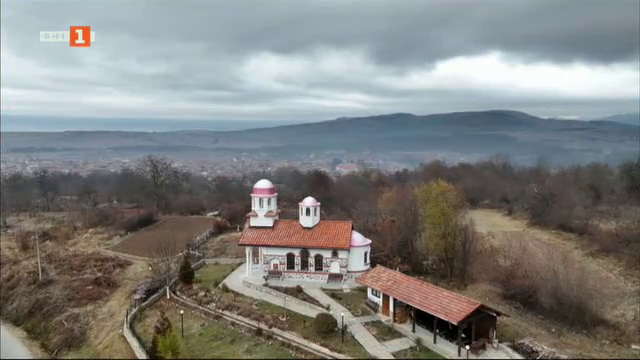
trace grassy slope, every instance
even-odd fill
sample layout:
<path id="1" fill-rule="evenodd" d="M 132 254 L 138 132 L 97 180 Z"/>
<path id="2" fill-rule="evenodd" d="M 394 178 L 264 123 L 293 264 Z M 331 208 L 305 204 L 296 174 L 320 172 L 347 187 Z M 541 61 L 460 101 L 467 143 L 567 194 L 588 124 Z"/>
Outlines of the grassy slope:
<path id="1" fill-rule="evenodd" d="M 611 293 L 607 296 L 607 315 L 610 321 L 625 329 L 637 328 L 638 316 L 638 297 L 640 293 L 640 280 L 637 275 L 632 274 L 618 261 L 610 257 L 593 255 L 589 248 L 575 236 L 557 231 L 552 231 L 528 226 L 525 221 L 508 217 L 492 210 L 478 209 L 470 212 L 479 232 L 483 234 L 484 244 L 498 247 L 507 246 L 512 241 L 521 241 L 552 247 L 555 251 L 564 253 L 589 266 L 590 270 L 607 280 L 602 285 L 607 287 Z M 604 330 L 596 334 L 587 334 L 567 327 L 551 319 L 528 312 L 518 305 L 501 298 L 499 290 L 490 284 L 476 283 L 461 291 L 467 295 L 504 311 L 511 316 L 499 319 L 498 328 L 498 337 L 506 341 L 518 340 L 529 336 L 544 345 L 554 348 L 571 357 L 584 357 L 607 358 L 613 357 L 640 358 L 640 351 L 628 347 L 615 344 L 617 334 Z"/>

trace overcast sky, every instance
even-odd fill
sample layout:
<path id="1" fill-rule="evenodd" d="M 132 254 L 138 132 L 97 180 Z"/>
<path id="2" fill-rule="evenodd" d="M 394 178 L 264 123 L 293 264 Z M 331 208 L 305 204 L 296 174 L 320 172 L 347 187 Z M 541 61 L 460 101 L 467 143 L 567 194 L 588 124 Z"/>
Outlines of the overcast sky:
<path id="1" fill-rule="evenodd" d="M 321 120 L 338 117 L 399 112 L 420 114 L 485 109 L 515 109 L 541 116 L 577 116 L 588 117 L 640 111 L 640 0 L 469 0 L 415 0 L 334 0 L 116 1 L 112 0 L 54 1 L 2 0 L 1 5 L 2 113 L 65 116 L 194 118 L 227 120 L 260 119 Z M 97 38 L 90 48 L 72 48 L 66 43 L 40 43 L 39 31 L 66 31 L 70 25 L 90 25 Z"/>

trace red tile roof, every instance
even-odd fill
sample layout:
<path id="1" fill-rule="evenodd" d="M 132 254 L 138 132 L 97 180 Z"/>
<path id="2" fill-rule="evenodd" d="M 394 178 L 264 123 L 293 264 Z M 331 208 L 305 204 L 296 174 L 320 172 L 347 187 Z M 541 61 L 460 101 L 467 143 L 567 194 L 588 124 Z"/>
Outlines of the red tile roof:
<path id="1" fill-rule="evenodd" d="M 378 265 L 367 272 L 356 280 L 359 283 L 379 291 L 412 306 L 449 322 L 457 325 L 475 311 L 481 307 L 488 308 L 479 302 L 456 293 L 428 283 L 382 266 Z M 490 309 L 501 315 L 500 312 Z"/>
<path id="2" fill-rule="evenodd" d="M 272 228 L 251 227 L 246 225 L 239 241 L 239 246 L 265 246 L 286 247 L 309 248 L 342 249 L 349 249 L 351 237 L 351 233 L 353 226 L 351 221 L 323 220 L 313 227 L 309 229 L 305 228 L 296 220 L 283 219 L 277 220 Z"/>

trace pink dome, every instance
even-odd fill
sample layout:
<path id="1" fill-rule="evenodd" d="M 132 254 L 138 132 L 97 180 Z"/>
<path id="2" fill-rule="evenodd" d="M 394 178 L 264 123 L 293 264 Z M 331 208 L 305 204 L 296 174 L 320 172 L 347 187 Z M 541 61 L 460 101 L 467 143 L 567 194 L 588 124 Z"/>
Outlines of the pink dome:
<path id="1" fill-rule="evenodd" d="M 276 191 L 275 187 L 272 182 L 266 179 L 261 179 L 253 186 L 253 190 L 252 195 L 276 195 Z"/>
<path id="2" fill-rule="evenodd" d="M 358 232 L 354 230 L 352 230 L 351 240 L 350 245 L 352 247 L 356 247 L 370 245 L 372 241 L 368 239 Z"/>
<path id="3" fill-rule="evenodd" d="M 304 198 L 302 202 L 299 203 L 299 205 L 304 206 L 319 206 L 320 204 L 316 199 L 310 196 Z"/>

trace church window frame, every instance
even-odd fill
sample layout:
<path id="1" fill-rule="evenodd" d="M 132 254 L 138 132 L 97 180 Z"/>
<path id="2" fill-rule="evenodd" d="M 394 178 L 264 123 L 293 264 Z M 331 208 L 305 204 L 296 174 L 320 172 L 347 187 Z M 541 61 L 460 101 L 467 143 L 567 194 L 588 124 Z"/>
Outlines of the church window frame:
<path id="1" fill-rule="evenodd" d="M 314 257 L 314 271 L 319 272 L 324 271 L 324 257 L 320 254 L 316 254 Z"/>
<path id="2" fill-rule="evenodd" d="M 301 249 L 300 252 L 300 270 L 303 271 L 309 271 L 309 262 L 310 254 L 308 250 L 306 249 Z"/>
<path id="3" fill-rule="evenodd" d="M 295 254 L 290 252 L 286 254 L 286 270 L 291 271 L 291 270 L 295 270 Z"/>

